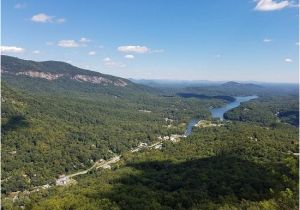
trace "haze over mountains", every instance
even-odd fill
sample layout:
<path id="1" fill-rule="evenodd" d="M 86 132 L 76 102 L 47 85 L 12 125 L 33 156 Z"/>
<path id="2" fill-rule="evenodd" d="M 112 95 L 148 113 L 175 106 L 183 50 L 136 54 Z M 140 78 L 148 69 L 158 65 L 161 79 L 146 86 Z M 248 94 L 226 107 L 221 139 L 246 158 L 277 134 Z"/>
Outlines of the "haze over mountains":
<path id="1" fill-rule="evenodd" d="M 138 84 L 130 80 L 79 68 L 63 62 L 52 61 L 38 62 L 1 55 L 2 63 L 1 125 L 2 129 L 2 191 L 5 209 L 21 207 L 43 209 L 61 209 L 80 208 L 89 205 L 89 209 L 132 209 L 175 209 L 179 206 L 183 209 L 197 208 L 208 209 L 210 205 L 215 209 L 224 206 L 243 208 L 247 206 L 263 206 L 260 202 L 275 203 L 280 210 L 282 206 L 281 199 L 292 190 L 293 194 L 284 205 L 297 206 L 296 199 L 297 195 L 295 186 L 297 175 L 292 172 L 296 167 L 293 153 L 297 152 L 298 119 L 298 85 L 259 84 L 232 82 L 172 82 L 168 84 L 144 81 Z M 212 118 L 210 111 L 211 107 L 220 107 L 235 100 L 235 96 L 248 96 L 249 94 L 259 96 L 255 100 L 244 103 L 224 115 L 226 122 L 220 122 Z M 191 136 L 182 137 L 190 121 L 198 121 L 199 126 L 193 127 Z M 55 186 L 60 179 L 67 180 L 60 186 Z M 136 198 L 137 193 L 147 196 L 142 198 Z M 67 175 L 81 174 L 71 179 Z M 287 157 L 289 166 L 284 165 Z M 228 199 L 228 195 L 235 200 Z M 273 162 L 279 163 L 273 166 Z"/>
<path id="2" fill-rule="evenodd" d="M 126 87 L 127 85 L 131 86 L 135 84 L 132 83 L 140 84 L 152 87 L 162 87 L 179 88 L 190 87 L 213 86 L 222 85 L 225 87 L 244 87 L 248 86 L 251 87 L 267 86 L 273 83 L 251 82 L 218 81 L 200 80 L 193 80 L 189 81 L 185 80 L 163 80 L 141 79 L 128 79 L 122 78 L 80 68 L 64 62 L 56 61 L 50 61 L 38 62 L 29 60 L 25 60 L 9 56 L 3 55 L 1 56 L 2 64 L 1 71 L 3 75 L 26 76 L 28 77 L 45 79 L 49 81 L 61 79 L 61 80 L 68 79 L 74 81 L 95 84 L 106 86 Z"/>
<path id="3" fill-rule="evenodd" d="M 299 7 L 299 0 L 220 0 L 216 1 L 132 0 L 94 1 L 80 0 L 72 1 L 50 0 L 1 0 L 1 54 L 1 210 L 236 210 L 299 210 Z"/>

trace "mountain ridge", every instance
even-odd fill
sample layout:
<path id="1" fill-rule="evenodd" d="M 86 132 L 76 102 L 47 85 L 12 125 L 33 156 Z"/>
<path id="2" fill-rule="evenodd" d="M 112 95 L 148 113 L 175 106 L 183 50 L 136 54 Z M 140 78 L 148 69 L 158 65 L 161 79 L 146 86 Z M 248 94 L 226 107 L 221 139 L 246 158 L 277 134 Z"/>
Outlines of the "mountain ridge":
<path id="1" fill-rule="evenodd" d="M 39 78 L 49 80 L 56 80 L 60 78 L 66 78 L 80 82 L 86 82 L 95 84 L 108 85 L 112 85 L 120 87 L 124 87 L 131 83 L 133 83 L 126 79 L 105 74 L 80 68 L 64 62 L 60 61 L 43 61 L 39 62 L 30 60 L 26 60 L 15 57 L 5 55 L 1 55 L 1 74 L 8 74 L 18 76 L 24 76 L 28 77 Z"/>
<path id="2" fill-rule="evenodd" d="M 262 86 L 260 85 L 255 84 L 251 83 L 242 83 L 233 81 L 229 81 L 224 83 L 220 86 L 229 87 L 251 87 L 262 88 Z"/>

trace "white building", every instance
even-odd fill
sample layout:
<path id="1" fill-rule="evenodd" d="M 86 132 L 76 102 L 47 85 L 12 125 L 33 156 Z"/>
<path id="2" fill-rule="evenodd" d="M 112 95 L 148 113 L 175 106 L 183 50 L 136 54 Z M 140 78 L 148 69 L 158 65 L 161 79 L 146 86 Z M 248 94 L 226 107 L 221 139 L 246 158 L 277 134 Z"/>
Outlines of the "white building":
<path id="1" fill-rule="evenodd" d="M 56 185 L 66 185 L 69 181 L 69 177 L 62 175 L 64 176 L 60 176 L 60 178 L 56 180 Z"/>

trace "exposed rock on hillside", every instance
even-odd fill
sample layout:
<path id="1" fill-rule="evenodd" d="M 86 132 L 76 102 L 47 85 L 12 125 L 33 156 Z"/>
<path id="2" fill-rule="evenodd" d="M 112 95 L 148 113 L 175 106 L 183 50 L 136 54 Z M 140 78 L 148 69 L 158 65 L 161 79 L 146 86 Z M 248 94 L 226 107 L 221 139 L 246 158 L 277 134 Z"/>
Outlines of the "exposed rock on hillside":
<path id="1" fill-rule="evenodd" d="M 128 84 L 124 81 L 120 79 L 119 79 L 115 81 L 110 80 L 106 78 L 100 76 L 96 76 L 80 75 L 78 74 L 74 76 L 71 79 L 82 82 L 87 82 L 95 84 L 103 84 L 105 85 L 112 84 L 116 86 L 120 86 L 123 87 L 127 85 Z"/>
<path id="2" fill-rule="evenodd" d="M 103 77 L 99 76 L 94 76 L 82 75 L 76 74 L 78 75 L 73 76 L 71 79 L 82 82 L 88 82 L 96 84 L 108 84 L 112 83 L 112 81 Z"/>
<path id="3" fill-rule="evenodd" d="M 24 75 L 37 78 L 41 78 L 49 80 L 53 80 L 58 79 L 58 78 L 63 76 L 65 74 L 53 74 L 46 72 L 29 71 L 25 71 L 27 72 L 19 72 L 15 74 L 18 75 Z"/>
<path id="4" fill-rule="evenodd" d="M 124 87 L 132 83 L 125 79 L 88 70 L 79 68 L 70 64 L 58 61 L 47 61 L 39 62 L 28 60 L 24 60 L 17 58 L 5 55 L 1 55 L 1 72 L 4 76 L 8 75 L 21 76 L 27 76 L 33 78 L 40 78 L 48 80 L 56 80 L 60 78 L 68 79 L 73 81 L 90 83 L 102 85 L 107 86 L 111 86 Z"/>

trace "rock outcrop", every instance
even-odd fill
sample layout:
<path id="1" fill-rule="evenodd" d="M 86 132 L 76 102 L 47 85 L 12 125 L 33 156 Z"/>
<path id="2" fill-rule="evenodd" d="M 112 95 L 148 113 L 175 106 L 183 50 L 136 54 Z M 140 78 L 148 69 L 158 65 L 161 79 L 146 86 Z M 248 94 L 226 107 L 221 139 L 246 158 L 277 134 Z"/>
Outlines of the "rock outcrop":
<path id="1" fill-rule="evenodd" d="M 72 77 L 71 78 L 71 79 L 82 82 L 87 82 L 95 84 L 100 84 L 107 85 L 112 84 L 116 86 L 124 87 L 128 84 L 126 82 L 120 79 L 119 79 L 115 81 L 99 76 L 95 76 L 83 75 L 78 74 Z"/>
<path id="2" fill-rule="evenodd" d="M 100 76 L 93 76 L 87 75 L 77 74 L 74 76 L 70 76 L 71 81 L 72 80 L 75 80 L 81 82 L 86 82 L 95 84 L 108 85 L 112 85 L 120 87 L 124 87 L 128 85 L 127 84 L 124 80 L 121 79 L 111 80 L 107 78 Z M 23 75 L 35 78 L 40 78 L 48 80 L 55 80 L 63 76 L 67 76 L 69 75 L 61 74 L 55 74 L 47 72 L 31 71 L 26 71 L 22 72 L 19 72 L 15 73 L 15 75 Z M 1 73 L 3 73 L 14 74 L 14 73 L 7 72 L 2 70 Z"/>
<path id="3" fill-rule="evenodd" d="M 25 72 L 19 72 L 15 74 L 18 75 L 25 75 L 30 77 L 41 78 L 49 80 L 55 80 L 65 75 L 63 74 L 53 74 L 46 72 L 31 71 L 27 71 Z"/>

